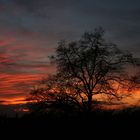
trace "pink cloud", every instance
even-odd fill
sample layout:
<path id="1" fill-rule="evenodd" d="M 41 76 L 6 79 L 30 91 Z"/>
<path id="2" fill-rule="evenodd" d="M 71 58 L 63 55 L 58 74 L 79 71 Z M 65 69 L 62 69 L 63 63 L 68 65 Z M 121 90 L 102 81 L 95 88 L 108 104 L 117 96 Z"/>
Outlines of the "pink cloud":
<path id="1" fill-rule="evenodd" d="M 0 47 L 9 45 L 10 44 L 11 44 L 16 41 L 16 38 L 12 38 L 8 39 L 0 40 Z"/>
<path id="2" fill-rule="evenodd" d="M 4 63 L 11 62 L 10 58 L 9 60 L 9 55 L 2 53 L 0 53 L 0 63 Z"/>
<path id="3" fill-rule="evenodd" d="M 29 92 L 31 87 L 44 77 L 44 74 L 52 73 L 56 70 L 55 69 L 53 65 L 48 65 L 47 60 L 48 62 L 48 58 L 47 54 L 50 54 L 55 50 L 44 43 L 41 44 L 41 41 L 34 40 L 30 39 L 31 40 L 22 39 L 24 40 L 16 39 L 11 37 L 11 39 L 5 39 L 0 40 L 0 88 L 0 100 L 18 100 L 19 96 L 20 97 L 25 99 Z M 32 33 L 26 31 L 22 33 L 32 36 Z M 10 38 L 10 36 L 7 37 Z"/>

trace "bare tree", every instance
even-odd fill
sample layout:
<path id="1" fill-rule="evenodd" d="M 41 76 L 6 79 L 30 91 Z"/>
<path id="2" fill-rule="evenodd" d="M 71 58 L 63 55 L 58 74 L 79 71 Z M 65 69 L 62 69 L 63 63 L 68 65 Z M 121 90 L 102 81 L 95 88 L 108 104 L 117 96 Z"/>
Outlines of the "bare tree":
<path id="1" fill-rule="evenodd" d="M 53 78 L 49 78 L 48 82 L 46 84 L 47 87 L 40 89 L 35 94 L 31 94 L 40 97 L 39 99 L 44 100 L 49 99 L 48 96 L 51 97 L 51 101 L 55 96 L 55 100 L 62 97 L 62 101 L 69 101 L 70 103 L 74 102 L 78 106 L 82 105 L 82 109 L 83 108 L 91 112 L 92 106 L 93 96 L 99 94 L 105 94 L 111 98 L 114 97 L 119 100 L 125 95 L 119 95 L 119 90 L 124 88 L 130 88 L 128 84 L 131 78 L 129 77 L 126 69 L 130 64 L 137 65 L 136 61 L 130 53 L 128 52 L 121 51 L 115 44 L 106 42 L 104 38 L 104 31 L 101 27 L 92 32 L 86 32 L 79 41 L 76 41 L 68 43 L 65 41 L 60 41 L 56 50 L 56 54 L 52 57 L 52 61 L 56 63 L 57 67 L 57 73 Z"/>
<path id="2" fill-rule="evenodd" d="M 50 75 L 46 78 L 42 80 L 38 86 L 35 86 L 30 92 L 31 97 L 32 101 L 34 99 L 38 101 L 36 102 L 43 102 L 48 105 L 50 104 L 52 110 L 53 106 L 54 107 L 58 109 L 59 108 L 63 109 L 63 111 L 65 107 L 67 109 L 64 111 L 68 110 L 68 108 L 76 109 L 77 108 L 81 110 L 85 109 L 81 106 L 80 99 L 78 94 L 78 90 L 74 87 L 76 87 L 75 84 L 76 84 L 74 80 L 72 79 L 65 79 L 67 78 L 59 74 L 55 74 L 57 75 Z"/>

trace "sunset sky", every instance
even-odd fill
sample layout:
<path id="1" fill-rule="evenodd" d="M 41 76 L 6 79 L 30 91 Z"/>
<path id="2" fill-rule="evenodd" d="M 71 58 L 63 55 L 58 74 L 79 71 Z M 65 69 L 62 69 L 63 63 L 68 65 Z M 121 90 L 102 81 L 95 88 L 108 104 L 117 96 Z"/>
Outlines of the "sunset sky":
<path id="1" fill-rule="evenodd" d="M 75 40 L 79 38 L 85 31 L 93 31 L 95 27 L 101 26 L 105 29 L 106 33 L 106 38 L 110 41 L 116 43 L 121 49 L 125 49 L 131 51 L 136 57 L 140 56 L 140 0 L 0 0 L 0 103 L 15 101 L 18 102 L 22 101 L 27 96 L 30 89 L 35 82 L 39 80 L 43 76 L 48 74 L 54 72 L 54 68 L 48 62 L 48 56 L 53 53 L 58 42 L 63 39 L 70 40 Z"/>

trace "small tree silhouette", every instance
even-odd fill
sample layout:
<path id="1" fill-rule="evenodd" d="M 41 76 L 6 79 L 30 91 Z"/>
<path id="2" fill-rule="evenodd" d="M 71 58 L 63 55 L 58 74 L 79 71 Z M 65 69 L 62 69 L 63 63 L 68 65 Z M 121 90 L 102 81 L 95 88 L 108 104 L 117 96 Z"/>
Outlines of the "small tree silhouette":
<path id="1" fill-rule="evenodd" d="M 56 50 L 56 54 L 51 57 L 53 62 L 55 62 L 57 66 L 57 74 L 50 77 L 42 82 L 47 86 L 35 89 L 37 90 L 32 90 L 31 94 L 36 98 L 40 100 L 48 101 L 49 100 L 53 101 L 54 100 L 60 103 L 75 104 L 76 106 L 88 111 L 91 112 L 92 108 L 93 95 L 101 94 L 105 94 L 111 98 L 109 99 L 115 98 L 119 100 L 125 95 L 119 94 L 119 90 L 125 87 L 130 88 L 128 84 L 132 79 L 128 75 L 126 68 L 131 64 L 137 66 L 136 59 L 128 52 L 121 51 L 115 44 L 106 42 L 104 38 L 104 31 L 102 28 L 98 28 L 91 32 L 86 32 L 79 41 L 76 41 L 68 43 L 65 41 L 60 41 Z"/>

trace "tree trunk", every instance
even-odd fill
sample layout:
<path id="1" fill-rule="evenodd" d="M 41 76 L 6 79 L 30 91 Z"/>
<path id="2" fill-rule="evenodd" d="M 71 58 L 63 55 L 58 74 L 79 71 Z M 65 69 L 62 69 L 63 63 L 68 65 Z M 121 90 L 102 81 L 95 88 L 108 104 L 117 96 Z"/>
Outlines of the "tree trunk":
<path id="1" fill-rule="evenodd" d="M 92 94 L 89 94 L 88 99 L 88 107 L 87 105 L 88 109 L 88 113 L 91 113 L 92 109 Z"/>

